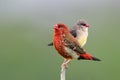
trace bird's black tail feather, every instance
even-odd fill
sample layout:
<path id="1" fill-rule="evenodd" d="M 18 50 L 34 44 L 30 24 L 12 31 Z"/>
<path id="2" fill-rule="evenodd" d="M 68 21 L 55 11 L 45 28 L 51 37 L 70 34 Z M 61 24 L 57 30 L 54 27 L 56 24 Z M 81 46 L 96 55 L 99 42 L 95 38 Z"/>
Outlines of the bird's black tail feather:
<path id="1" fill-rule="evenodd" d="M 78 59 L 79 60 L 90 60 L 97 61 L 101 61 L 101 60 L 97 58 L 92 56 L 89 54 L 81 54 Z"/>
<path id="2" fill-rule="evenodd" d="M 92 57 L 92 60 L 97 61 L 101 61 L 101 60 L 95 57 Z"/>
<path id="3" fill-rule="evenodd" d="M 53 42 L 51 43 L 49 43 L 48 46 L 53 46 Z"/>

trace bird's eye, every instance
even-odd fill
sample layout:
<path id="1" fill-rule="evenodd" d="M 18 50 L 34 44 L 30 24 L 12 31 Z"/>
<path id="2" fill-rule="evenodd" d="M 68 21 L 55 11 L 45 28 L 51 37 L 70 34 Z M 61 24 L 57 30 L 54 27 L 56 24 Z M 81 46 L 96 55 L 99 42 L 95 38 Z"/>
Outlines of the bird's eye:
<path id="1" fill-rule="evenodd" d="M 84 23 L 80 24 L 83 26 L 86 26 L 86 24 Z"/>
<path id="2" fill-rule="evenodd" d="M 64 26 L 59 25 L 58 28 L 62 28 Z"/>

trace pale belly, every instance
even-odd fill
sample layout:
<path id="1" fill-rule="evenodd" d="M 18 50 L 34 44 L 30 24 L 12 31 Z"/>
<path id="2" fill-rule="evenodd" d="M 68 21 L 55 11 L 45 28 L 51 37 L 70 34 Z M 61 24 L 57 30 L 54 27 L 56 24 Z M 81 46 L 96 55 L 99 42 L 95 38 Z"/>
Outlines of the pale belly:
<path id="1" fill-rule="evenodd" d="M 87 38 L 85 37 L 79 37 L 81 38 L 76 38 L 81 46 L 82 48 L 84 46 L 87 41 Z"/>

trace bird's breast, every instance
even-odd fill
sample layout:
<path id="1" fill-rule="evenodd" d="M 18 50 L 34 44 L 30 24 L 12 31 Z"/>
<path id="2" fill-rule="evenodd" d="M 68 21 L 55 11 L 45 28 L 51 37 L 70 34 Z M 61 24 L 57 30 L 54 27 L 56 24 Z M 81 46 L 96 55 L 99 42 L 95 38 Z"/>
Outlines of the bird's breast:
<path id="1" fill-rule="evenodd" d="M 67 59 L 72 59 L 73 57 L 69 54 L 67 52 L 64 46 L 65 46 L 62 38 L 60 37 L 56 37 L 58 36 L 54 37 L 54 46 L 56 50 L 57 50 L 60 55 Z"/>
<path id="2" fill-rule="evenodd" d="M 80 45 L 83 46 L 84 46 L 87 41 L 87 37 L 83 36 L 79 37 L 77 39 Z"/>
<path id="3" fill-rule="evenodd" d="M 82 48 L 84 46 L 87 41 L 88 33 L 87 29 L 86 31 L 84 31 L 78 30 L 77 33 L 77 37 L 76 38 L 77 40 L 81 46 Z"/>

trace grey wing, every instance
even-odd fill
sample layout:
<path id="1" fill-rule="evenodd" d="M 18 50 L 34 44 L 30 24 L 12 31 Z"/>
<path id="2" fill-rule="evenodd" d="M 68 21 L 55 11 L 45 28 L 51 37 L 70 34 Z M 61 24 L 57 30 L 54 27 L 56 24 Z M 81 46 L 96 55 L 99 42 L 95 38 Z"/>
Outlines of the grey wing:
<path id="1" fill-rule="evenodd" d="M 71 36 L 77 37 L 77 35 L 76 30 L 70 30 L 70 33 L 73 35 Z"/>

